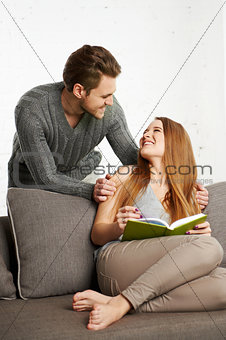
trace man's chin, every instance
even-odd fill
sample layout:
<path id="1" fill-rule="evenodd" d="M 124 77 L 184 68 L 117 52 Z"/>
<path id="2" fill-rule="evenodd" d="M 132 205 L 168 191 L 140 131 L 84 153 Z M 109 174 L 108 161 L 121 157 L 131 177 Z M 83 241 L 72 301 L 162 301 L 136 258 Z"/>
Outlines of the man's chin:
<path id="1" fill-rule="evenodd" d="M 96 111 L 98 112 L 91 114 L 97 119 L 102 119 L 104 116 L 105 111 Z"/>
<path id="2" fill-rule="evenodd" d="M 97 115 L 94 116 L 94 117 L 99 120 L 101 120 L 104 116 L 104 114 L 101 115 L 99 114 Z"/>
<path id="3" fill-rule="evenodd" d="M 83 108 L 81 109 L 85 110 L 83 111 L 88 113 L 97 119 L 102 119 L 104 116 L 105 110 L 103 111 L 104 110 L 100 110 L 93 112 L 86 110 L 88 109 Z"/>

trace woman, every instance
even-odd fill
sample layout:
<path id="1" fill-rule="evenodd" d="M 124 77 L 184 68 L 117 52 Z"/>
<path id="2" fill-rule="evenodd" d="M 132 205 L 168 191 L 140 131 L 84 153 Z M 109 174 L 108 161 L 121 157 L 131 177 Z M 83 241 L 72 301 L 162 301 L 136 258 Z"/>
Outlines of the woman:
<path id="1" fill-rule="evenodd" d="M 91 290 L 75 293 L 73 300 L 73 309 L 77 311 L 91 310 L 87 328 L 94 330 L 102 329 L 121 318 L 130 311 L 143 312 L 159 312 L 202 311 L 226 308 L 226 269 L 218 268 L 223 256 L 222 248 L 216 239 L 210 236 L 211 230 L 208 222 L 199 225 L 185 235 L 155 238 L 122 242 L 118 240 L 123 233 L 128 218 L 152 217 L 161 218 L 171 223 L 178 219 L 199 213 L 200 209 L 195 199 L 196 187 L 196 167 L 190 140 L 184 128 L 179 124 L 167 118 L 157 117 L 144 132 L 140 142 L 140 149 L 137 167 L 123 167 L 114 177 L 117 187 L 117 193 L 99 205 L 91 235 L 93 243 L 97 245 L 105 245 L 98 250 L 97 259 L 97 270 L 99 286 L 103 294 Z M 186 166 L 186 176 L 181 170 L 181 165 Z"/>

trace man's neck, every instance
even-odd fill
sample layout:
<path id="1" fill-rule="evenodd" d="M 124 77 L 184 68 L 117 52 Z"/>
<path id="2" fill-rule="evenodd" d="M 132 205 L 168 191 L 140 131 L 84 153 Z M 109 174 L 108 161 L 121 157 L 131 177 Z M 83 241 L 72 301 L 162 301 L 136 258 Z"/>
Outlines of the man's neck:
<path id="1" fill-rule="evenodd" d="M 69 124 L 74 129 L 82 117 L 84 113 L 84 111 L 80 106 L 79 102 L 76 98 L 72 92 L 68 92 L 66 88 L 64 88 L 62 92 L 61 99 L 62 106 L 65 114 L 65 116 Z"/>

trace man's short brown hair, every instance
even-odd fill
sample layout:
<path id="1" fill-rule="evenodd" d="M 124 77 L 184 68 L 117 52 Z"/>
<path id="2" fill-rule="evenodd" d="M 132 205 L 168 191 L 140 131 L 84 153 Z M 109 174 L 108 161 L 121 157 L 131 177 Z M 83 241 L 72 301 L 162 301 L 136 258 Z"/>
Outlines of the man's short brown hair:
<path id="1" fill-rule="evenodd" d="M 74 91 L 73 90 L 74 84 L 78 83 L 82 85 L 88 94 L 90 90 L 96 88 L 99 84 L 102 75 L 106 75 L 114 78 L 118 76 L 121 71 L 121 67 L 111 53 L 106 49 L 100 46 L 96 46 L 84 45 L 84 46 L 72 53 L 69 57 L 65 65 L 63 73 L 63 77 L 66 89 L 70 92 Z"/>

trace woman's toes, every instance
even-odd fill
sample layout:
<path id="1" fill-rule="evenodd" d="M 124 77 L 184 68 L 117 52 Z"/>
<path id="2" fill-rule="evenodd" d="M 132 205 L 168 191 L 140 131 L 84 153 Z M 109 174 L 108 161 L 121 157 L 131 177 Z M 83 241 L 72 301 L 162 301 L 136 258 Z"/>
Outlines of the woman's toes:
<path id="1" fill-rule="evenodd" d="M 75 302 L 79 300 L 80 292 L 76 292 L 78 293 L 74 294 L 73 299 L 74 303 Z"/>
<path id="2" fill-rule="evenodd" d="M 93 324 L 89 321 L 88 325 L 87 323 L 87 328 L 90 330 L 94 330 L 95 329 L 95 325 Z"/>
<path id="3" fill-rule="evenodd" d="M 80 300 L 72 303 L 74 304 L 73 305 L 79 306 L 82 305 L 86 304 L 88 302 L 85 300 Z"/>
<path id="4" fill-rule="evenodd" d="M 102 325 L 101 323 L 94 323 L 90 322 L 87 324 L 87 328 L 91 330 L 98 330 L 104 327 Z"/>
<path id="5" fill-rule="evenodd" d="M 98 315 L 100 311 L 100 307 L 95 305 L 94 306 L 94 307 L 92 311 L 90 313 L 91 317 L 92 316 Z"/>
<path id="6" fill-rule="evenodd" d="M 106 328 L 106 327 L 103 323 L 95 324 L 91 324 L 93 323 L 87 325 L 87 329 L 96 331 L 99 330 Z"/>
<path id="7" fill-rule="evenodd" d="M 95 330 L 95 325 L 90 323 L 87 325 L 87 329 L 91 330 Z"/>
<path id="8" fill-rule="evenodd" d="M 100 321 L 100 319 L 99 315 L 92 315 L 92 317 L 91 315 L 89 319 L 92 321 L 90 322 L 97 322 L 99 319 Z"/>
<path id="9" fill-rule="evenodd" d="M 96 325 L 100 323 L 100 319 L 90 319 L 89 322 L 91 324 Z"/>

